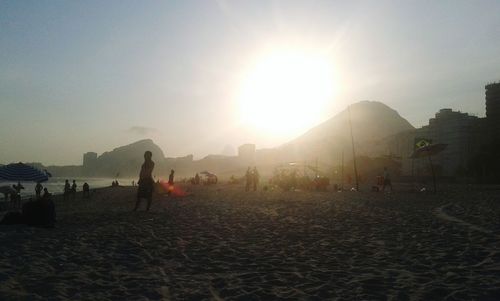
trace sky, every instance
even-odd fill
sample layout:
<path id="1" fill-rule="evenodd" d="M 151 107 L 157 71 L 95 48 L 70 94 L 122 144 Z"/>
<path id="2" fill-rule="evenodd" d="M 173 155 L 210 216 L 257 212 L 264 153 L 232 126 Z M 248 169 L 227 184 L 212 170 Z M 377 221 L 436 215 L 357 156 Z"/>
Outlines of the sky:
<path id="1" fill-rule="evenodd" d="M 208 154 L 229 153 L 242 143 L 255 143 L 258 148 L 275 147 L 298 136 L 308 129 L 330 118 L 350 104 L 362 100 L 376 100 L 386 103 L 416 127 L 424 125 L 440 108 L 451 108 L 484 117 L 484 85 L 500 79 L 500 1 L 494 1 L 239 1 L 214 0 L 200 1 L 0 1 L 0 163 L 23 161 L 62 165 L 81 165 L 83 153 L 89 151 L 100 153 L 142 139 L 151 138 L 161 147 L 168 158 L 193 154 L 198 159 Z M 279 134 L 242 123 L 240 108 L 242 84 L 256 66 L 270 54 L 279 55 L 288 51 L 319 54 L 331 61 L 335 92 L 302 128 Z M 315 103 L 306 99 L 304 105 Z"/>

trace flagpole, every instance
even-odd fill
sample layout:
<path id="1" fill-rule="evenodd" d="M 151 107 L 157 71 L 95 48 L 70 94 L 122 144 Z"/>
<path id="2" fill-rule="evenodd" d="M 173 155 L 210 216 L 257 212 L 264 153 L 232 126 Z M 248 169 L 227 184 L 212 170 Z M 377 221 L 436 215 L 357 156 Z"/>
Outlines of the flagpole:
<path id="1" fill-rule="evenodd" d="M 351 118 L 350 105 L 348 107 L 349 121 L 351 138 L 352 148 L 353 157 L 354 169 L 356 185 L 356 191 L 359 191 L 359 185 L 357 168 L 355 150 L 354 139 L 353 135 L 352 124 Z"/>
<path id="2" fill-rule="evenodd" d="M 344 149 L 342 149 L 341 164 L 341 191 L 344 191 L 344 185 L 343 187 L 344 181 Z"/>

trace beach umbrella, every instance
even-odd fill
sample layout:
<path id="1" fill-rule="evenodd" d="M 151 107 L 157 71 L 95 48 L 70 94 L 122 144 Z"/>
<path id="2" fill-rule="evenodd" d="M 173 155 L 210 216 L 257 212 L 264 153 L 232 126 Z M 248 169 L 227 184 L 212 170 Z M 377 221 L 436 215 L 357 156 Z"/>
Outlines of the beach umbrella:
<path id="1" fill-rule="evenodd" d="M 200 171 L 200 174 L 208 176 L 216 176 L 216 175 L 210 172 L 206 171 L 202 171 L 201 173 Z"/>
<path id="2" fill-rule="evenodd" d="M 425 146 L 418 148 L 414 151 L 410 157 L 413 158 L 418 158 L 427 157 L 429 161 L 430 166 L 433 179 L 434 192 L 436 192 L 437 191 L 436 182 L 435 172 L 432 163 L 431 157 L 438 154 L 444 150 L 447 146 L 447 144 L 430 144 Z"/>
<path id="3" fill-rule="evenodd" d="M 411 158 L 415 158 L 428 157 L 433 156 L 443 151 L 447 146 L 447 144 L 431 144 L 419 148 L 414 151 L 411 156 Z"/>
<path id="4" fill-rule="evenodd" d="M 0 167 L 0 181 L 6 181 L 35 182 L 43 182 L 47 181 L 49 177 L 46 173 L 35 168 L 31 166 L 18 162 L 20 163 L 16 163 L 5 165 Z"/>

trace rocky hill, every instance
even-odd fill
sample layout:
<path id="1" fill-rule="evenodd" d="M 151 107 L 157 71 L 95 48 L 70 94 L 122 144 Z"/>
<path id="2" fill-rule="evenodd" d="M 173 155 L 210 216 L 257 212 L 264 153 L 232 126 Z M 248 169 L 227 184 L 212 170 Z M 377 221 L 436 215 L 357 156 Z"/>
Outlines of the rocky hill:
<path id="1" fill-rule="evenodd" d="M 375 156 L 384 154 L 385 149 L 381 144 L 384 138 L 402 132 L 415 129 L 414 127 L 396 111 L 381 102 L 371 101 L 361 101 L 350 106 L 350 112 L 357 155 Z M 349 122 L 349 107 L 343 111 L 321 124 L 313 128 L 301 136 L 290 142 L 280 147 L 282 153 L 292 160 L 312 159 L 319 158 L 325 162 L 332 161 L 337 161 L 343 149 L 348 158 L 352 152 Z"/>

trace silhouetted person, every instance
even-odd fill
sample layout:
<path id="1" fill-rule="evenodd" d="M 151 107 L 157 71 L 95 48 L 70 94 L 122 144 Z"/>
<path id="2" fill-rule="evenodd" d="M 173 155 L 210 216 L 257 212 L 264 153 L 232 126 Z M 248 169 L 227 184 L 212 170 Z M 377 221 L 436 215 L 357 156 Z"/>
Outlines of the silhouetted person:
<path id="1" fill-rule="evenodd" d="M 52 228 L 55 224 L 55 206 L 52 200 L 52 194 L 48 192 L 48 188 L 44 188 L 43 196 L 39 200 L 27 202 L 27 203 L 23 205 L 23 210 L 22 212 L 24 220 L 26 224 L 31 226 L 46 227 Z"/>
<path id="2" fill-rule="evenodd" d="M 197 172 L 194 178 L 194 182 L 197 186 L 200 182 L 200 177 L 198 173 Z"/>
<path id="3" fill-rule="evenodd" d="M 152 195 L 154 187 L 154 182 L 152 174 L 154 167 L 154 163 L 152 160 L 152 155 L 151 151 L 146 151 L 144 154 L 144 158 L 145 160 L 141 167 L 138 184 L 139 185 L 138 189 L 137 198 L 136 204 L 134 210 L 135 211 L 137 210 L 141 200 L 143 198 L 147 199 L 148 202 L 147 207 L 148 212 L 152 201 Z"/>
<path id="4" fill-rule="evenodd" d="M 2 186 L 0 187 L 0 191 L 4 196 L 4 200 L 7 201 L 9 196 L 17 192 L 10 186 Z"/>
<path id="5" fill-rule="evenodd" d="M 67 200 L 71 191 L 71 187 L 68 179 L 66 179 L 65 182 L 63 195 L 63 199 L 66 200 Z"/>
<path id="6" fill-rule="evenodd" d="M 175 172 L 172 168 L 170 175 L 169 174 L 168 186 L 168 190 L 167 194 L 170 195 L 174 188 L 174 174 Z"/>
<path id="7" fill-rule="evenodd" d="M 83 191 L 83 198 L 89 198 L 90 196 L 90 188 L 88 183 L 86 182 L 85 182 L 82 187 Z"/>
<path id="8" fill-rule="evenodd" d="M 384 167 L 383 180 L 383 184 L 382 191 L 385 191 L 385 188 L 390 185 L 391 193 L 393 189 L 392 186 L 390 175 L 387 169 L 387 167 Z"/>
<path id="9" fill-rule="evenodd" d="M 30 226 L 45 227 L 51 228 L 54 227 L 56 219 L 55 210 L 55 206 L 52 200 L 51 195 L 48 191 L 45 187 L 43 196 L 35 201 L 31 200 L 25 203 L 22 207 L 22 212 L 10 212 L 6 214 L 0 224 L 12 225 L 13 224 L 26 224 Z"/>
<path id="10" fill-rule="evenodd" d="M 20 182 L 19 180 L 16 186 L 14 183 L 13 187 L 17 194 L 19 194 L 22 192 L 20 191 L 26 188 L 20 183 Z"/>
<path id="11" fill-rule="evenodd" d="M 43 187 L 40 182 L 37 182 L 36 187 L 35 185 L 35 189 L 36 199 L 39 199 L 41 197 L 41 193 L 43 189 Z"/>
<path id="12" fill-rule="evenodd" d="M 246 182 L 245 191 L 249 191 L 252 184 L 252 178 L 253 178 L 251 169 L 252 168 L 248 167 L 245 176 Z"/>
<path id="13" fill-rule="evenodd" d="M 71 192 L 73 199 L 74 199 L 76 195 L 77 185 L 75 180 L 74 181 L 73 179 L 71 188 Z"/>
<path id="14" fill-rule="evenodd" d="M 252 178 L 253 190 L 256 191 L 257 189 L 258 184 L 260 175 L 259 174 L 255 166 L 252 172 Z"/>

